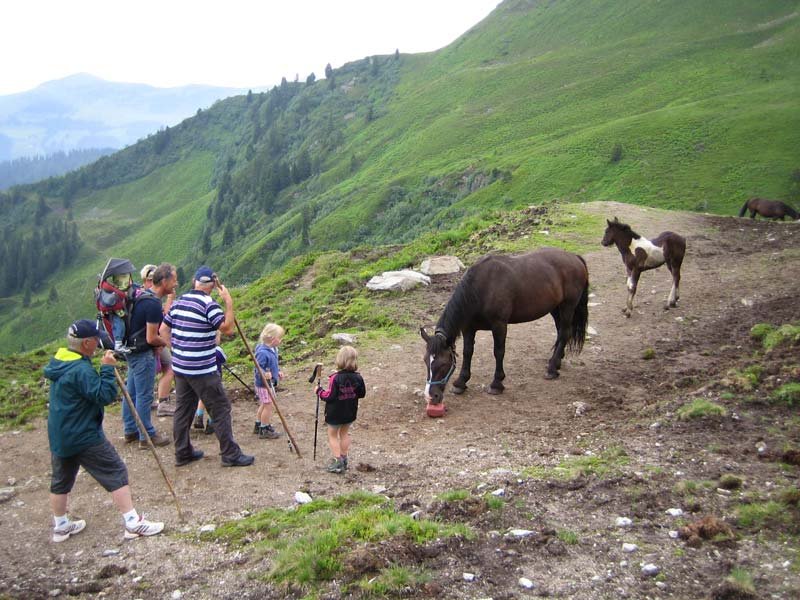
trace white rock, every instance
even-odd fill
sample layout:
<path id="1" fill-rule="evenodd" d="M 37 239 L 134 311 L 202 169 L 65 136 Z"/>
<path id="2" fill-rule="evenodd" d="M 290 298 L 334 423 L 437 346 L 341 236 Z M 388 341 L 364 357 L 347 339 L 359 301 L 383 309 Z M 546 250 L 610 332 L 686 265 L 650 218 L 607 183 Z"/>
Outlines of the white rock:
<path id="1" fill-rule="evenodd" d="M 643 565 L 641 571 L 643 575 L 649 576 L 653 576 L 657 575 L 660 571 L 659 567 L 651 563 Z"/>
<path id="2" fill-rule="evenodd" d="M 371 491 L 375 494 L 381 494 L 387 491 L 386 487 L 382 485 L 377 484 L 372 486 Z"/>
<path id="3" fill-rule="evenodd" d="M 462 573 L 462 577 L 465 581 L 470 582 L 474 581 L 475 577 L 475 574 L 467 572 Z"/>
<path id="4" fill-rule="evenodd" d="M 136 576 L 131 579 L 132 583 L 136 584 L 140 583 L 143 579 L 143 576 Z"/>
<path id="5" fill-rule="evenodd" d="M 533 588 L 535 584 L 529 579 L 524 577 L 520 577 L 522 578 L 519 578 L 518 582 L 520 586 L 526 589 L 531 589 Z"/>
<path id="6" fill-rule="evenodd" d="M 297 504 L 306 504 L 312 502 L 312 497 L 308 494 L 304 492 L 300 491 L 296 491 L 294 495 L 294 499 Z"/>
<path id="7" fill-rule="evenodd" d="M 681 508 L 670 508 L 665 512 L 669 515 L 675 517 L 679 517 L 683 515 L 684 514 Z"/>
<path id="8" fill-rule="evenodd" d="M 430 285 L 430 277 L 412 270 L 404 270 L 400 271 L 389 271 L 372 277 L 366 285 L 367 288 L 374 291 L 388 290 L 401 291 L 406 291 L 415 287 L 421 284 Z"/>
<path id="9" fill-rule="evenodd" d="M 357 338 L 355 335 L 346 333 L 335 333 L 330 336 L 334 341 L 341 345 L 351 345 L 357 343 Z"/>
<path id="10" fill-rule="evenodd" d="M 589 407 L 588 403 L 577 401 L 572 403 L 572 405 L 575 409 L 575 417 L 579 417 L 585 414 Z"/>
<path id="11" fill-rule="evenodd" d="M 673 539 L 678 539 L 679 535 L 679 532 L 676 530 L 670 530 L 668 533 L 669 537 Z"/>
<path id="12" fill-rule="evenodd" d="M 420 520 L 422 516 L 423 512 L 420 510 L 416 510 L 410 514 L 410 517 L 414 520 Z"/>
<path id="13" fill-rule="evenodd" d="M 426 275 L 432 275 L 456 273 L 465 268 L 464 264 L 456 256 L 438 256 L 424 259 L 420 267 L 420 271 Z"/>
<path id="14" fill-rule="evenodd" d="M 0 488 L 0 503 L 5 502 L 16 496 L 16 490 L 11 487 Z"/>
<path id="15" fill-rule="evenodd" d="M 102 552 L 102 556 L 104 557 L 108 557 L 118 555 L 120 551 L 116 549 L 107 549 Z"/>
<path id="16" fill-rule="evenodd" d="M 528 537 L 534 534 L 535 532 L 531 530 L 523 529 L 509 529 L 509 534 L 515 537 Z"/>
<path id="17" fill-rule="evenodd" d="M 633 525 L 633 521 L 629 518 L 625 517 L 618 517 L 615 522 L 617 527 L 630 527 Z"/>
<path id="18" fill-rule="evenodd" d="M 48 593 L 48 595 L 52 597 L 56 597 L 60 595 L 61 594 L 61 590 L 57 588 L 56 589 L 50 590 Z"/>
<path id="19" fill-rule="evenodd" d="M 13 477 L 9 477 L 7 480 L 7 484 L 10 486 L 14 486 L 16 483 L 16 479 Z"/>
<path id="20" fill-rule="evenodd" d="M 172 600 L 178 600 L 182 597 L 182 593 L 181 591 L 176 589 L 172 592 L 171 597 Z"/>
<path id="21" fill-rule="evenodd" d="M 498 497 L 502 497 L 505 496 L 505 490 L 504 488 L 500 488 L 491 492 L 491 495 Z"/>
<path id="22" fill-rule="evenodd" d="M 623 552 L 630 553 L 635 552 L 638 548 L 639 547 L 635 544 L 631 543 L 623 543 L 622 548 Z"/>
<path id="23" fill-rule="evenodd" d="M 214 524 L 207 524 L 200 527 L 199 530 L 200 533 L 212 532 L 216 529 L 216 525 Z"/>

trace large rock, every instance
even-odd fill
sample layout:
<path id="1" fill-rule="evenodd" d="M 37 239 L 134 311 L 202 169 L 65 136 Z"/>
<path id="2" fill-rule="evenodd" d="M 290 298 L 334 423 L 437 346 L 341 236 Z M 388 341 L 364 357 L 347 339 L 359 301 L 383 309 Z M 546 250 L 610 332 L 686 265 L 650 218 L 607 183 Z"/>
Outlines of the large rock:
<path id="1" fill-rule="evenodd" d="M 423 274 L 430 275 L 435 275 L 457 273 L 465 268 L 464 264 L 455 256 L 436 256 L 424 260 L 421 265 L 420 270 Z"/>
<path id="2" fill-rule="evenodd" d="M 421 284 L 430 285 L 430 277 L 418 272 L 411 270 L 402 270 L 400 271 L 389 271 L 372 277 L 366 285 L 368 289 L 375 291 L 381 290 L 404 291 L 411 289 Z"/>

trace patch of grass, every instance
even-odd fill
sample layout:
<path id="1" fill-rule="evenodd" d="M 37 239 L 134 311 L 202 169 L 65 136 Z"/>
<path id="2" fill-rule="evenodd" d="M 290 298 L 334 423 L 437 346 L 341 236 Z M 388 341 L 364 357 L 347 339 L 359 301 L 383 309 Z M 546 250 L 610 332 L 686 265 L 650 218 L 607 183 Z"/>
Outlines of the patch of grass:
<path id="1" fill-rule="evenodd" d="M 737 591 L 744 594 L 754 595 L 756 591 L 753 583 L 753 579 L 749 572 L 739 567 L 734 567 L 725 581 Z"/>
<path id="2" fill-rule="evenodd" d="M 782 345 L 797 345 L 800 341 L 800 325 L 794 324 L 783 324 L 775 330 L 768 333 L 763 340 L 763 347 L 767 350 L 771 350 L 776 347 Z"/>
<path id="3" fill-rule="evenodd" d="M 763 367 L 760 365 L 751 365 L 741 370 L 735 369 L 729 370 L 726 377 L 728 383 L 736 387 L 745 391 L 751 391 L 758 387 L 763 374 Z"/>
<path id="4" fill-rule="evenodd" d="M 774 402 L 794 406 L 800 404 L 800 382 L 791 382 L 783 385 L 772 392 L 770 397 Z"/>
<path id="5" fill-rule="evenodd" d="M 776 330 L 776 328 L 774 325 L 766 323 L 758 323 L 753 326 L 750 331 L 750 336 L 757 340 L 763 341 L 765 337 Z"/>
<path id="6" fill-rule="evenodd" d="M 423 519 L 418 521 L 395 511 L 386 498 L 363 492 L 356 492 L 327 500 L 320 499 L 293 509 L 267 509 L 245 519 L 229 522 L 209 533 L 202 534 L 201 539 L 212 539 L 238 546 L 248 545 L 257 552 L 270 555 L 270 569 L 264 577 L 274 582 L 310 587 L 340 577 L 343 572 L 343 557 L 359 545 L 392 539 L 398 539 L 415 544 L 423 544 L 437 538 L 457 536 L 469 538 L 473 535 L 467 526 L 460 524 L 443 524 Z M 405 578 L 409 574 L 398 571 L 386 574 L 382 586 Z"/>
<path id="7" fill-rule="evenodd" d="M 782 525 L 786 524 L 790 521 L 790 517 L 786 511 L 785 505 L 776 501 L 768 501 L 764 502 L 755 502 L 748 504 L 741 504 L 735 508 L 739 525 L 749 528 L 758 529 L 762 528 L 771 523 Z"/>
<path id="8" fill-rule="evenodd" d="M 381 570 L 377 576 L 360 580 L 356 585 L 363 592 L 369 596 L 382 598 L 401 594 L 404 590 L 416 588 L 430 581 L 431 577 L 428 572 L 418 569 L 413 569 L 402 566 L 392 566 Z"/>
<path id="9" fill-rule="evenodd" d="M 554 467 L 546 467 L 534 466 L 523 469 L 522 474 L 533 479 L 549 479 L 570 480 L 582 476 L 594 475 L 600 478 L 613 475 L 619 472 L 623 466 L 629 464 L 630 460 L 626 452 L 620 447 L 612 447 L 597 455 L 588 455 L 565 458 L 560 464 Z"/>
<path id="10" fill-rule="evenodd" d="M 48 348 L 9 357 L 0 357 L 0 371 L 3 375 L 0 379 L 0 428 L 16 428 L 24 425 L 47 412 L 48 393 L 49 387 L 43 373 L 43 369 L 57 349 L 55 343 Z"/>
<path id="11" fill-rule="evenodd" d="M 444 502 L 457 502 L 465 500 L 471 496 L 469 490 L 463 489 L 458 489 L 456 490 L 450 490 L 443 492 L 437 496 L 437 500 L 438 499 Z"/>
<path id="12" fill-rule="evenodd" d="M 687 420 L 712 416 L 725 416 L 727 412 L 725 408 L 706 399 L 698 398 L 689 403 L 682 406 L 677 410 L 677 417 L 682 420 Z"/>
<path id="13" fill-rule="evenodd" d="M 557 533 L 557 538 L 566 544 L 571 545 L 576 545 L 579 541 L 579 537 L 577 533 L 569 530 L 559 530 Z"/>
<path id="14" fill-rule="evenodd" d="M 780 502 L 788 506 L 796 507 L 800 505 L 800 489 L 793 486 L 781 490 L 778 496 Z"/>
<path id="15" fill-rule="evenodd" d="M 655 351 L 653 348 L 647 347 L 643 352 L 641 358 L 644 360 L 651 360 L 655 358 Z"/>
<path id="16" fill-rule="evenodd" d="M 719 478 L 719 488 L 730 490 L 741 489 L 743 482 L 742 478 L 731 474 L 726 474 Z"/>
<path id="17" fill-rule="evenodd" d="M 499 497 L 495 496 L 490 493 L 484 495 L 484 499 L 489 510 L 499 510 L 503 508 L 505 504 L 503 499 Z"/>

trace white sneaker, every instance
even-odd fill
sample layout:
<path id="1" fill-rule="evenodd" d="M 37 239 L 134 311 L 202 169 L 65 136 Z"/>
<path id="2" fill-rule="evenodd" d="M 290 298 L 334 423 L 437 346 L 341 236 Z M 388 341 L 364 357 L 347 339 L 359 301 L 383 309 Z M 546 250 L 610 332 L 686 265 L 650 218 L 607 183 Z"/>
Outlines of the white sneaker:
<path id="1" fill-rule="evenodd" d="M 141 536 L 152 536 L 161 532 L 164 528 L 164 522 L 153 522 L 147 521 L 141 514 L 139 520 L 131 524 L 126 524 L 125 527 L 124 539 L 128 540 L 137 538 Z"/>
<path id="2" fill-rule="evenodd" d="M 65 525 L 54 528 L 53 532 L 52 541 L 56 543 L 65 541 L 72 535 L 79 533 L 85 528 L 86 524 L 85 520 L 73 520 L 75 521 L 70 521 Z"/>

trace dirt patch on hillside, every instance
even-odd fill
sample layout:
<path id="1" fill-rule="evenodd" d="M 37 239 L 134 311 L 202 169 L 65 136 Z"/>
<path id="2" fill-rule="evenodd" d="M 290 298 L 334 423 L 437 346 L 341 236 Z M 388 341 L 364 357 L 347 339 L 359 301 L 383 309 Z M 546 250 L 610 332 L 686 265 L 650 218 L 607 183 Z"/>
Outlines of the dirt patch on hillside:
<path id="1" fill-rule="evenodd" d="M 67 593 L 125 598 L 169 597 L 178 589 L 184 598 L 281 598 L 301 595 L 253 579 L 269 570 L 269 557 L 198 541 L 194 534 L 201 525 L 239 517 L 265 507 L 290 507 L 297 489 L 322 498 L 358 489 L 382 491 L 401 511 L 470 524 L 477 536 L 470 540 L 442 540 L 420 549 L 401 540 L 358 550 L 348 557 L 345 579 L 367 575 L 392 562 L 428 569 L 432 581 L 404 593 L 408 597 L 460 598 L 548 596 L 567 598 L 711 598 L 741 592 L 724 580 L 735 566 L 751 574 L 758 598 L 790 598 L 799 595 L 797 511 L 788 504 L 776 524 L 766 520 L 756 528 L 741 519 L 740 506 L 778 500 L 782 492 L 795 486 L 799 468 L 781 459 L 800 449 L 800 430 L 795 409 L 766 401 L 771 388 L 800 378 L 798 348 L 781 349 L 765 361 L 748 332 L 753 324 L 800 321 L 800 225 L 667 212 L 612 203 L 591 203 L 580 210 L 619 217 L 647 238 L 667 229 L 685 234 L 688 244 L 678 309 L 663 310 L 671 279 L 664 268 L 643 274 L 632 318 L 621 315 L 626 293 L 624 268 L 615 248 L 601 248 L 586 254 L 591 280 L 590 335 L 582 355 L 567 357 L 558 381 L 542 379 L 555 334 L 551 319 L 509 327 L 504 395 L 485 394 L 494 367 L 489 333 L 479 332 L 469 388 L 463 396 L 446 395 L 447 417 L 433 421 L 424 416 L 422 342 L 416 335 L 361 349 L 361 369 L 369 388 L 353 433 L 352 463 L 361 466 L 340 477 L 323 472 L 327 449 L 321 428 L 316 463 L 312 461 L 315 399 L 305 379 L 310 365 L 289 365 L 280 404 L 304 455 L 301 461 L 290 455 L 285 440 L 261 441 L 251 434 L 255 405 L 232 379 L 235 433 L 244 450 L 256 454 L 256 465 L 243 469 L 221 469 L 214 437 L 200 435 L 195 441 L 208 457 L 186 468 L 174 469 L 170 447 L 159 451 L 189 521 L 182 526 L 151 455 L 123 444 L 119 414 L 106 415 L 106 430 L 128 465 L 137 509 L 167 523 L 170 534 L 123 544 L 120 520 L 101 487 L 81 473 L 71 499 L 70 512 L 88 521 L 87 531 L 62 544 L 50 543 L 49 466 L 45 425 L 0 435 L 0 486 L 13 479 L 14 497 L 0 505 L 0 520 L 5 532 L 0 558 L 0 596 L 35 598 Z M 433 325 L 459 277 L 438 277 L 428 289 L 386 299 L 413 325 Z M 725 415 L 680 421 L 677 410 L 698 397 L 725 407 Z M 721 381 L 755 362 L 766 365 L 757 387 L 742 391 Z M 677 530 L 699 522 L 722 524 L 718 533 L 687 544 Z M 443 504 L 436 496 L 453 489 L 471 490 L 468 500 Z M 504 500 L 502 509 L 488 509 L 483 495 L 494 490 Z M 717 488 L 725 473 L 741 478 L 741 489 Z M 558 477 L 554 466 L 583 465 L 572 477 Z M 342 582 L 333 582 L 326 597 L 340 597 Z M 645 564 L 654 564 L 658 573 L 642 574 Z M 633 521 L 629 527 L 617 527 L 619 516 Z M 510 529 L 530 530 L 530 536 L 514 536 Z M 168 430 L 171 420 L 159 419 L 156 426 Z M 522 576 L 534 584 L 530 590 L 519 585 Z M 592 458 L 609 469 L 599 472 Z"/>

